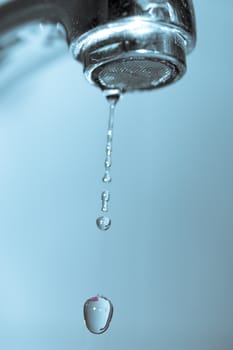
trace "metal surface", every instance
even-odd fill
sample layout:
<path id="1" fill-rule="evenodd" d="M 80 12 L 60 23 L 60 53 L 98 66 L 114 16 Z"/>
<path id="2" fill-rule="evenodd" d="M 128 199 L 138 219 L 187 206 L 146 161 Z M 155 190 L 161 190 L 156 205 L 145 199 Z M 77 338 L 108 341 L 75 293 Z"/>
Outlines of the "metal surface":
<path id="1" fill-rule="evenodd" d="M 0 2 L 0 89 L 5 91 L 5 89 L 23 78 L 27 74 L 32 72 L 39 66 L 50 61 L 55 59 L 63 54 L 67 53 L 67 47 L 72 39 L 81 33 L 85 32 L 86 28 L 91 29 L 96 14 L 100 13 L 99 17 L 101 18 L 103 5 L 107 1 L 88 1 L 90 2 L 75 0 L 29 0 L 6 0 Z"/>
<path id="2" fill-rule="evenodd" d="M 123 92 L 138 90 L 145 90 L 152 89 L 164 86 L 181 78 L 185 72 L 186 68 L 186 56 L 194 47 L 196 38 L 194 13 L 191 1 L 160 1 L 135 1 L 109 2 L 109 11 L 108 22 L 103 21 L 102 25 L 88 31 L 76 39 L 72 41 L 71 47 L 74 57 L 81 61 L 84 65 L 84 72 L 89 82 L 92 82 L 102 89 L 108 89 L 117 88 Z"/>
<path id="3" fill-rule="evenodd" d="M 24 32 L 28 32 L 27 38 L 32 31 L 32 26 L 54 26 L 52 40 L 50 33 L 44 41 L 40 40 L 39 29 L 30 42 L 35 46 L 39 38 L 41 52 L 50 49 L 51 56 L 59 56 L 59 44 L 58 51 L 54 50 L 52 45 L 46 45 L 60 39 L 70 45 L 74 57 L 83 63 L 85 74 L 89 82 L 93 83 L 102 89 L 117 88 L 123 92 L 128 91 L 152 89 L 164 86 L 182 77 L 186 69 L 186 54 L 190 52 L 195 45 L 196 36 L 195 31 L 195 20 L 192 2 L 187 0 L 127 1 L 123 0 L 115 1 L 47 0 L 43 1 L 33 0 L 29 2 L 25 0 L 17 0 L 13 1 L 4 1 L 2 7 L 0 3 L 0 54 L 1 68 L 7 77 L 9 72 L 16 70 L 25 70 L 15 57 L 12 63 L 12 49 L 20 43 L 22 52 L 26 47 L 30 53 L 29 42 L 20 36 L 19 32 L 24 28 Z M 31 59 L 37 61 L 39 56 L 37 52 Z M 2 63 L 11 61 L 10 67 Z M 1 79 L 0 84 L 5 84 L 5 80 Z M 55 28 L 59 28 L 57 34 Z"/>
<path id="4" fill-rule="evenodd" d="M 185 39 L 175 31 L 167 28 L 163 25 L 152 21 L 150 18 L 137 16 L 125 19 L 99 27 L 92 31 L 87 33 L 72 44 L 72 48 L 74 56 L 84 63 L 84 71 L 87 78 L 90 82 L 92 81 L 102 88 L 118 88 L 123 91 L 146 89 L 151 89 L 165 85 L 181 77 L 184 73 L 186 68 L 185 51 Z"/>

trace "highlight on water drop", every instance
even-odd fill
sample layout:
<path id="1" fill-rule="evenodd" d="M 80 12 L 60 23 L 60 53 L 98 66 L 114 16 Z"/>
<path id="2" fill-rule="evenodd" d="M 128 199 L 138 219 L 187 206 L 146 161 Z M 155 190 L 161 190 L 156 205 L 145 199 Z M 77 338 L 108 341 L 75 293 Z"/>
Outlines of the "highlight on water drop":
<path id="1" fill-rule="evenodd" d="M 97 295 L 88 299 L 84 304 L 84 309 L 83 307 L 85 325 L 90 332 L 94 334 L 101 334 L 105 332 L 109 327 L 112 318 L 113 312 L 113 306 L 110 300 L 103 296 L 101 296 Z"/>

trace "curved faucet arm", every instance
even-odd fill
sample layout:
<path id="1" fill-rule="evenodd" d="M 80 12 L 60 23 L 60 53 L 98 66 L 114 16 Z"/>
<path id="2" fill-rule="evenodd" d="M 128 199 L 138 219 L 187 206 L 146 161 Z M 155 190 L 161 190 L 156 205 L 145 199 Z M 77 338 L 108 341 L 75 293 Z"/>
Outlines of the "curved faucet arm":
<path id="1" fill-rule="evenodd" d="M 0 89 L 5 90 L 9 85 L 9 88 L 27 74 L 34 70 L 45 62 L 51 61 L 67 52 L 67 44 L 69 45 L 74 38 L 97 25 L 106 15 L 107 4 L 107 0 L 6 0 L 0 0 Z"/>
<path id="2" fill-rule="evenodd" d="M 4 5 L 2 7 L 0 1 L 0 35 L 1 35 L 18 26 L 34 21 L 38 21 L 55 23 L 59 23 L 63 24 L 66 30 L 68 43 L 69 42 L 78 35 L 98 25 L 102 21 L 106 19 L 107 3 L 109 2 L 105 0 L 42 0 L 16 0 L 4 1 Z"/>
<path id="3" fill-rule="evenodd" d="M 54 23 L 59 22 L 63 24 L 67 33 L 67 39 L 69 43 L 79 36 L 93 28 L 105 23 L 127 17 L 138 15 L 153 16 L 155 21 L 162 21 L 169 22 L 173 25 L 183 26 L 184 30 L 192 35 L 194 41 L 195 39 L 195 19 L 193 7 L 191 0 L 97 0 L 29 0 L 11 0 L 3 2 L 6 5 L 0 6 L 0 35 L 5 32 L 21 24 L 35 20 L 46 21 Z"/>

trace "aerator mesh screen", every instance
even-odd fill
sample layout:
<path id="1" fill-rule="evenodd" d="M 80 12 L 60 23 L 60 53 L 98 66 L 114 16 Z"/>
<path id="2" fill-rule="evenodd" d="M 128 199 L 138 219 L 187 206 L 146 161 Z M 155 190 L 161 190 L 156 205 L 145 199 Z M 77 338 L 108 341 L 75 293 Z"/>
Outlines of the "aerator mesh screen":
<path id="1" fill-rule="evenodd" d="M 99 85 L 103 88 L 117 88 L 124 91 L 137 90 L 142 90 L 155 88 L 166 84 L 170 82 L 175 79 L 177 72 L 176 67 L 167 61 L 151 59 L 146 58 L 142 59 L 132 57 L 126 60 L 124 59 L 118 60 L 104 64 L 96 69 L 93 74 L 93 80 Z"/>

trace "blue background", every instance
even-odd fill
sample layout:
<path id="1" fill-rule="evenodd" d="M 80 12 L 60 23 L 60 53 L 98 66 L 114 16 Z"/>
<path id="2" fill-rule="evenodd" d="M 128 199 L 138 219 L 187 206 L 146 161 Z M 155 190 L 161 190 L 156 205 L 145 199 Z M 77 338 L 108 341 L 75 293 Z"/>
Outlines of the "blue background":
<path id="1" fill-rule="evenodd" d="M 117 107 L 115 128 L 110 210 L 112 228 L 107 232 L 98 231 L 94 222 L 100 211 L 100 198 L 108 109 L 107 104 L 100 92 L 85 81 L 80 64 L 73 61 L 68 53 L 25 78 L 1 90 L 0 105 L 0 348 L 4 350 L 41 349 L 71 350 L 76 349 L 147 350 L 233 350 L 233 285 L 232 281 L 233 245 L 233 93 L 232 58 L 233 52 L 232 29 L 233 1 L 195 0 L 198 33 L 197 49 L 188 57 L 188 71 L 181 81 L 164 89 L 148 93 L 135 93 L 124 96 Z M 112 323 L 108 332 L 100 336 L 91 335 L 83 326 L 82 311 L 84 300 L 98 293 L 111 298 L 115 309 Z"/>

